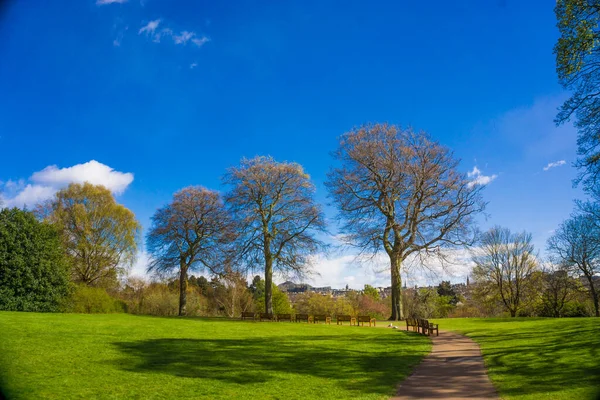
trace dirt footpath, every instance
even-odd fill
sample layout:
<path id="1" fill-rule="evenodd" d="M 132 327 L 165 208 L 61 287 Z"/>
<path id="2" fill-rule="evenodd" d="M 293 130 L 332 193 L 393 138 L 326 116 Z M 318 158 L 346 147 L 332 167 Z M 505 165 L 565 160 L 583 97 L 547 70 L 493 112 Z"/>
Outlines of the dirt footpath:
<path id="1" fill-rule="evenodd" d="M 467 399 L 499 399 L 498 395 L 489 378 L 485 369 L 479 346 L 469 338 L 452 332 L 440 331 L 439 337 L 432 336 L 433 346 L 432 351 L 406 380 L 399 386 L 394 400 L 417 399 L 448 399 L 452 400 Z"/>

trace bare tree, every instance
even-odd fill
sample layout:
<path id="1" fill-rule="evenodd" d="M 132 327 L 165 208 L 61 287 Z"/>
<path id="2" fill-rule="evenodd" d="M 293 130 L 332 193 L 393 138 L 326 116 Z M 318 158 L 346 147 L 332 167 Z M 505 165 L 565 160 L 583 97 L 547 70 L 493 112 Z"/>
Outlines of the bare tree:
<path id="1" fill-rule="evenodd" d="M 445 249 L 470 243 L 471 230 L 474 216 L 483 210 L 485 205 L 480 195 L 481 186 L 467 179 L 466 175 L 457 171 L 458 162 L 447 148 L 432 140 L 427 133 L 401 129 L 393 125 L 378 124 L 360 127 L 341 136 L 339 148 L 334 154 L 335 159 L 341 162 L 341 166 L 330 171 L 327 184 L 331 196 L 339 211 L 338 217 L 343 223 L 341 230 L 347 244 L 358 247 L 365 254 L 377 254 L 383 249 L 390 259 L 392 295 L 392 320 L 403 319 L 401 295 L 402 280 L 401 275 L 403 262 L 411 255 L 428 256 L 432 255 L 443 256 Z"/>
<path id="2" fill-rule="evenodd" d="M 146 237 L 147 250 L 151 258 L 148 268 L 148 272 L 160 273 L 171 273 L 175 271 L 179 274 L 180 299 L 179 306 L 179 315 L 186 315 L 188 271 L 202 269 L 206 269 L 217 275 L 226 263 L 227 250 L 234 238 L 233 224 L 218 192 L 212 191 L 200 186 L 185 188 L 174 194 L 172 202 L 156 211 L 152 219 L 152 225 Z"/>
<path id="3" fill-rule="evenodd" d="M 304 274 L 310 265 L 310 256 L 324 248 L 324 244 L 314 236 L 314 232 L 325 232 L 325 223 L 321 208 L 313 199 L 315 188 L 300 164 L 294 163 L 280 163 L 269 157 L 256 157 L 252 159 L 242 159 L 240 167 L 230 168 L 224 178 L 224 182 L 231 186 L 231 190 L 226 196 L 226 201 L 239 227 L 240 239 L 239 251 L 241 258 L 251 269 L 258 265 L 264 266 L 265 282 L 265 312 L 272 313 L 272 279 L 274 270 L 289 273 Z"/>
<path id="4" fill-rule="evenodd" d="M 480 246 L 473 250 L 472 260 L 475 264 L 472 274 L 478 284 L 489 287 L 492 292 L 499 296 L 503 305 L 510 313 L 511 317 L 517 316 L 520 310 L 527 305 L 528 301 L 533 299 L 533 294 L 537 281 L 531 277 L 539 269 L 531 234 L 526 232 L 518 233 L 511 233 L 510 229 L 497 226 L 482 234 Z"/>
<path id="5" fill-rule="evenodd" d="M 549 252 L 550 252 L 562 262 L 565 267 L 574 272 L 582 273 L 585 277 L 589 285 L 589 292 L 592 298 L 594 304 L 596 317 L 600 317 L 599 302 L 599 295 L 596 281 L 600 273 L 600 230 L 592 214 L 577 214 L 572 217 L 561 224 L 553 236 L 549 238 L 547 246 Z"/>
<path id="6" fill-rule="evenodd" d="M 252 295 L 248 289 L 246 280 L 243 274 L 239 271 L 234 271 L 230 268 L 226 268 L 226 272 L 220 276 L 219 283 L 214 290 L 214 298 L 217 303 L 224 311 L 227 316 L 231 318 L 241 315 L 240 313 L 248 311 L 253 305 L 253 300 Z"/>
<path id="7" fill-rule="evenodd" d="M 578 289 L 578 282 L 570 276 L 568 270 L 561 265 L 552 262 L 543 268 L 542 302 L 546 316 L 561 317 L 564 309 L 568 302 L 574 299 Z"/>

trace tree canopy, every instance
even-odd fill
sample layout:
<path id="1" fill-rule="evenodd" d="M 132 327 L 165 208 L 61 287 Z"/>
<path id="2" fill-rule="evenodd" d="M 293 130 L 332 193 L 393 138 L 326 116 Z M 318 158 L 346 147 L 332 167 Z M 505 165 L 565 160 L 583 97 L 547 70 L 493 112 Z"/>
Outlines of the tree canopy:
<path id="1" fill-rule="evenodd" d="M 152 225 L 146 237 L 147 251 L 151 259 L 148 268 L 148 272 L 163 274 L 169 274 L 178 273 L 180 285 L 179 315 L 186 315 L 188 271 L 201 270 L 207 270 L 214 274 L 223 273 L 227 260 L 227 251 L 234 238 L 233 225 L 219 193 L 200 186 L 186 187 L 174 194 L 172 202 L 156 211 L 152 218 Z"/>
<path id="2" fill-rule="evenodd" d="M 600 230 L 595 219 L 589 214 L 577 214 L 563 222 L 555 232 L 548 240 L 547 248 L 550 253 L 554 255 L 564 268 L 577 274 L 583 274 L 588 283 L 590 295 L 594 304 L 595 313 L 597 317 L 600 317 L 600 291 L 595 280 L 600 273 Z"/>
<path id="3" fill-rule="evenodd" d="M 518 233 L 512 233 L 509 229 L 496 226 L 482 235 L 479 247 L 474 249 L 473 260 L 475 264 L 473 275 L 481 287 L 495 294 L 500 298 L 503 305 L 512 317 L 518 316 L 519 312 L 532 298 L 531 294 L 535 292 L 536 282 L 531 277 L 539 268 L 532 241 L 532 235 L 526 232 Z"/>
<path id="4" fill-rule="evenodd" d="M 347 244 L 357 247 L 365 253 L 375 254 L 384 250 L 390 259 L 392 295 L 392 320 L 403 319 L 401 296 L 401 264 L 411 255 L 432 256 L 444 256 L 444 249 L 467 244 L 471 241 L 474 216 L 486 207 L 480 195 L 481 186 L 468 180 L 467 175 L 458 171 L 459 162 L 448 149 L 435 141 L 426 132 L 417 132 L 386 124 L 374 124 L 360 127 L 341 136 L 338 150 L 333 155 L 340 165 L 329 173 L 326 185 L 339 212 L 338 219 L 342 221 L 341 231 Z"/>
<path id="5" fill-rule="evenodd" d="M 72 278 L 74 282 L 90 286 L 109 287 L 117 285 L 117 280 L 135 260 L 137 254 L 139 234 L 141 228 L 133 212 L 116 202 L 111 192 L 103 186 L 86 183 L 82 184 L 72 183 L 68 187 L 57 192 L 54 198 L 40 208 L 39 211 L 46 220 L 52 222 L 59 230 L 65 250 L 70 261 Z"/>
<path id="6" fill-rule="evenodd" d="M 53 226 L 37 220 L 33 213 L 14 208 L 0 210 L 0 310 L 48 312 L 60 311 L 64 299 L 69 293 L 69 265 L 64 255 L 59 234 Z"/>
<path id="7" fill-rule="evenodd" d="M 314 201 L 315 188 L 302 166 L 296 163 L 278 162 L 270 157 L 256 157 L 252 159 L 242 159 L 240 166 L 230 168 L 224 178 L 224 182 L 232 188 L 226 195 L 226 202 L 234 217 L 240 234 L 238 248 L 242 262 L 252 269 L 260 265 L 264 268 L 265 284 L 265 311 L 273 314 L 272 291 L 273 272 L 278 271 L 284 274 L 292 274 L 301 275 L 306 273 L 311 263 L 310 256 L 326 246 L 314 234 L 325 231 L 325 222 L 321 206 Z"/>
<path id="8" fill-rule="evenodd" d="M 600 33 L 599 29 L 600 15 L 600 0 L 557 0 L 555 10 L 560 36 L 555 46 L 556 66 L 559 80 L 564 87 L 572 92 L 571 97 L 564 102 L 556 119 L 559 124 L 569 120 L 572 116 L 576 117 L 575 125 L 578 130 L 578 153 L 580 157 L 576 164 L 581 170 L 579 181 L 584 182 L 584 188 L 595 195 L 600 197 L 600 137 L 598 133 L 600 129 Z"/>

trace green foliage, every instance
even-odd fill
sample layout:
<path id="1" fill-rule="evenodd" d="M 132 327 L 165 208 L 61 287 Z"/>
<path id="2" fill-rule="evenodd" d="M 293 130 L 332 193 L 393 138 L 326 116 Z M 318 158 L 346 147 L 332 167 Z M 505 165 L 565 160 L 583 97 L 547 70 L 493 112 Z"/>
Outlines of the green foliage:
<path id="1" fill-rule="evenodd" d="M 600 32 L 598 28 L 600 19 L 600 0 L 557 0 L 555 10 L 560 36 L 554 48 L 556 56 L 556 67 L 559 79 L 563 86 L 572 93 L 571 97 L 565 101 L 556 119 L 559 124 L 569 120 L 574 114 L 577 118 L 575 125 L 578 129 L 578 153 L 580 157 L 576 164 L 581 172 L 578 181 L 583 181 L 585 189 L 600 197 L 600 137 L 598 133 L 600 126 L 600 84 L 598 77 L 600 70 Z"/>
<path id="2" fill-rule="evenodd" d="M 68 312 L 93 314 L 96 313 L 117 313 L 125 311 L 125 304 L 115 299 L 108 294 L 104 288 L 99 288 L 82 285 L 78 285 L 72 294 L 69 301 Z"/>
<path id="3" fill-rule="evenodd" d="M 0 210 L 0 310 L 53 312 L 59 311 L 62 303 L 69 291 L 69 266 L 65 258 L 58 233 L 51 225 L 37 221 L 32 213 L 15 208 Z"/>
<path id="4" fill-rule="evenodd" d="M 273 314 L 283 314 L 292 312 L 292 307 L 288 297 L 286 293 L 282 292 L 274 283 L 272 286 L 272 294 Z M 257 297 L 255 297 L 255 309 L 260 312 L 264 312 L 265 308 L 265 295 L 260 295 Z M 264 282 L 262 279 L 258 287 L 260 291 L 260 284 L 262 284 L 263 292 L 264 294 Z"/>
<path id="5" fill-rule="evenodd" d="M 438 285 L 437 290 L 439 296 L 446 296 L 450 298 L 449 301 L 450 304 L 455 305 L 459 302 L 459 297 L 458 295 L 452 287 L 450 281 L 443 281 Z"/>
<path id="6" fill-rule="evenodd" d="M 137 253 L 137 246 L 141 227 L 132 211 L 116 202 L 111 192 L 105 187 L 87 183 L 81 184 L 71 184 L 66 188 L 58 192 L 53 200 L 38 208 L 38 213 L 57 227 L 62 234 L 63 244 L 70 261 L 73 281 L 91 286 L 113 288 L 119 284 L 117 280 L 134 261 Z"/>
<path id="7" fill-rule="evenodd" d="M 380 300 L 380 296 L 379 291 L 370 285 L 366 284 L 364 286 L 363 294 L 372 298 L 372 299 L 377 301 Z"/>
<path id="8" fill-rule="evenodd" d="M 563 400 L 596 398 L 600 373 L 597 349 L 600 349 L 600 318 L 556 319 L 534 319 L 530 318 L 502 319 L 481 319 L 477 318 L 459 319 L 454 318 L 435 321 L 440 324 L 440 329 L 459 331 L 476 341 L 480 346 L 489 375 L 501 398 L 509 400 L 531 400 L 544 399 Z"/>

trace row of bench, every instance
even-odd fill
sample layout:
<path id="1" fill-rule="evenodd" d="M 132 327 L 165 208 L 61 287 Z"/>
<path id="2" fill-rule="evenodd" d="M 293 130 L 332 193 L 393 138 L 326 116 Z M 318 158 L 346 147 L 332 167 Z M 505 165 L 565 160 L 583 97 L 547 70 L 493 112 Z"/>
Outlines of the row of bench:
<path id="1" fill-rule="evenodd" d="M 435 330 L 436 336 L 439 336 L 438 324 L 431 323 L 428 320 L 422 319 L 406 318 L 406 330 L 408 331 L 410 326 L 412 330 L 425 335 L 431 335 Z"/>
<path id="2" fill-rule="evenodd" d="M 242 312 L 241 319 L 244 320 L 272 321 L 279 321 L 300 322 L 315 323 L 324 322 L 330 325 L 333 317 L 326 315 L 295 314 L 293 317 L 292 314 L 274 314 L 264 313 Z M 336 315 L 336 323 L 339 325 L 344 323 L 342 322 L 349 322 L 351 326 L 354 325 L 358 326 L 362 323 L 363 327 L 366 322 L 371 326 L 376 326 L 376 320 L 368 315 L 353 317 L 350 315 Z"/>

